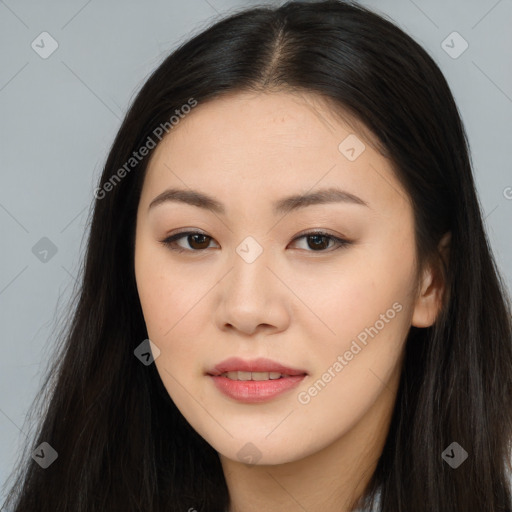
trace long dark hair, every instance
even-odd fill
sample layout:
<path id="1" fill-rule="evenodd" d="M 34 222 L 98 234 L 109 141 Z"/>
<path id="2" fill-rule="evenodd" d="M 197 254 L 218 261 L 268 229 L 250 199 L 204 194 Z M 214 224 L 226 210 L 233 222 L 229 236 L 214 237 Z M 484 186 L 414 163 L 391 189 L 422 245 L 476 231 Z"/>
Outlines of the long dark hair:
<path id="1" fill-rule="evenodd" d="M 103 172 L 94 204 L 87 248 L 68 326 L 62 330 L 44 388 L 44 406 L 35 440 L 21 457 L 16 477 L 6 504 L 13 512 L 166 511 L 226 511 L 230 501 L 218 453 L 192 429 L 171 400 L 153 364 L 146 367 L 133 352 L 147 336 L 134 276 L 134 241 L 136 212 L 150 152 L 134 165 L 126 166 L 134 152 L 155 138 L 155 131 L 192 100 L 200 104 L 228 92 L 291 90 L 316 93 L 354 117 L 376 137 L 382 153 L 389 156 L 414 208 L 417 252 L 421 265 L 435 257 L 441 236 L 451 232 L 451 249 L 444 269 L 447 287 L 445 304 L 432 328 L 411 328 L 406 344 L 404 364 L 389 433 L 376 469 L 359 505 L 369 506 L 379 490 L 381 512 L 512 511 L 509 481 L 512 431 L 512 334 L 510 300 L 490 249 L 475 188 L 466 133 L 447 82 L 431 57 L 411 38 L 389 21 L 351 1 L 289 2 L 279 8 L 259 7 L 230 14 L 180 46 L 155 70 L 138 93 L 114 141 Z M 59 453 L 56 461 L 44 470 L 30 455 L 44 441 Z M 455 470 L 441 456 L 453 441 L 467 451 L 469 457 Z"/>

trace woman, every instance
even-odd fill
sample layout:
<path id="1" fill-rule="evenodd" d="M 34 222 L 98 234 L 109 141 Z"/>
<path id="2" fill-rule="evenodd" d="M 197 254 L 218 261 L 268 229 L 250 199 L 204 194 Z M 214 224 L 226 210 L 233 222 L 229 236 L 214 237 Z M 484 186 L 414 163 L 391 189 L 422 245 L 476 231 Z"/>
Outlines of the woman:
<path id="1" fill-rule="evenodd" d="M 512 340 L 509 301 L 486 238 L 472 174 L 467 139 L 452 94 L 440 70 L 423 49 L 395 25 L 364 8 L 348 2 L 329 1 L 313 3 L 292 2 L 277 8 L 253 8 L 219 21 L 174 51 L 149 78 L 133 102 L 114 142 L 95 196 L 94 213 L 76 309 L 49 376 L 48 403 L 35 441 L 22 459 L 8 504 L 14 511 L 102 510 L 293 511 L 512 511 L 509 470 L 512 432 Z M 36 446 L 41 460 L 54 450 L 57 456 L 45 469 L 32 453 Z"/>

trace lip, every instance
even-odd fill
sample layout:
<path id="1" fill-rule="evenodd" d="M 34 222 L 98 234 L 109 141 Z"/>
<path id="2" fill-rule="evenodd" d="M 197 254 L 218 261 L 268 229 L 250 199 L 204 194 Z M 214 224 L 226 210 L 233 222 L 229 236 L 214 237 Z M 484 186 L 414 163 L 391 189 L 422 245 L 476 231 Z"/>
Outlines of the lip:
<path id="1" fill-rule="evenodd" d="M 275 361 L 264 358 L 259 358 L 251 360 L 245 360 L 237 357 L 233 357 L 225 360 L 218 364 L 211 370 L 206 373 L 212 376 L 219 376 L 223 373 L 234 371 L 259 372 L 279 372 L 279 373 L 291 376 L 308 375 L 305 370 L 288 367 Z"/>
<path id="2" fill-rule="evenodd" d="M 239 402 L 248 403 L 259 403 L 267 401 L 284 393 L 296 387 L 307 376 L 307 372 L 304 370 L 288 367 L 280 363 L 268 359 L 262 358 L 251 360 L 244 360 L 240 358 L 230 358 L 214 366 L 216 367 L 206 374 L 212 379 L 217 389 L 225 395 Z M 287 376 L 278 379 L 259 381 L 242 381 L 232 380 L 220 374 L 231 371 L 262 372 L 278 372 Z"/>

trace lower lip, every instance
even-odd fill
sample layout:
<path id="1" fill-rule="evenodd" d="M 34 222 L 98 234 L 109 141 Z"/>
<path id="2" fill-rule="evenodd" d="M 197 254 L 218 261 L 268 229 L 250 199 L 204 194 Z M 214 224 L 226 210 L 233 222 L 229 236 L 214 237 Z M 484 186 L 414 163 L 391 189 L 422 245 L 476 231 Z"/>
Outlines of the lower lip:
<path id="1" fill-rule="evenodd" d="M 226 377 L 220 376 L 210 376 L 218 389 L 227 396 L 240 402 L 249 403 L 258 403 L 267 401 L 296 387 L 307 375 L 298 375 L 296 376 L 283 377 L 275 380 L 253 381 L 244 381 L 232 380 Z"/>

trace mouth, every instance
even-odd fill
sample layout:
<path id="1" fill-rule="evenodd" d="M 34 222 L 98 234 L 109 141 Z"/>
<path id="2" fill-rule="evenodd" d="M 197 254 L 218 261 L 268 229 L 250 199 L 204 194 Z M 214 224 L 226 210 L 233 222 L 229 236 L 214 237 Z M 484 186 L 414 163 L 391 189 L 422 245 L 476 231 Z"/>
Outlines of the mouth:
<path id="1" fill-rule="evenodd" d="M 264 358 L 260 358 L 251 360 L 245 360 L 237 357 L 233 357 L 223 361 L 207 372 L 208 375 L 215 376 L 223 376 L 235 380 L 275 380 L 284 377 L 289 377 L 308 374 L 305 370 L 286 366 L 276 361 Z"/>
<path id="2" fill-rule="evenodd" d="M 288 378 L 292 376 L 288 374 L 283 374 L 279 372 L 257 372 L 235 371 L 231 371 L 229 372 L 225 372 L 220 374 L 221 377 L 225 377 L 231 380 L 242 381 L 258 381 L 277 380 L 283 378 Z"/>
<path id="3" fill-rule="evenodd" d="M 304 370 L 289 367 L 277 362 L 262 358 L 248 361 L 236 357 L 223 361 L 205 374 L 211 378 L 217 389 L 226 396 L 239 402 L 248 403 L 258 403 L 267 401 L 292 389 L 305 379 L 308 373 Z"/>

